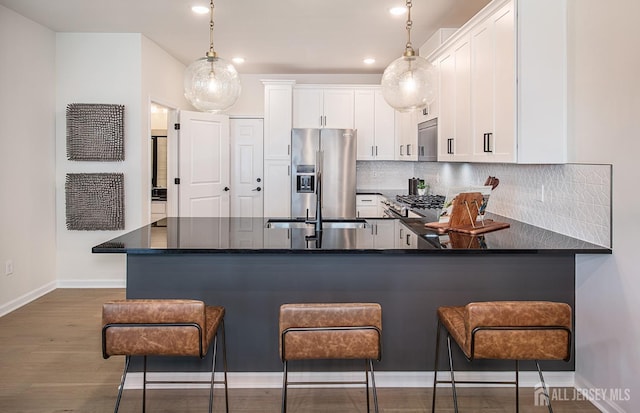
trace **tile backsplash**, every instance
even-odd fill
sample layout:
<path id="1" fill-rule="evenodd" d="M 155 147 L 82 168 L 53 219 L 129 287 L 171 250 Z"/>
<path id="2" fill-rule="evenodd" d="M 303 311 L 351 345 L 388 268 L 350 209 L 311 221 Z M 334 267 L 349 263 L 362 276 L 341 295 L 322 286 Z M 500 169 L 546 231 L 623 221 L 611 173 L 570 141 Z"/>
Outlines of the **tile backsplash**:
<path id="1" fill-rule="evenodd" d="M 447 187 L 463 185 L 482 185 L 489 176 L 496 176 L 500 181 L 499 185 L 492 193 L 488 207 L 488 211 L 596 244 L 611 247 L 611 201 L 612 165 L 576 164 L 548 165 L 477 164 L 461 163 L 373 161 L 358 161 L 357 166 L 357 189 L 395 189 L 407 191 L 407 180 L 412 177 L 424 179 L 429 185 L 432 193 L 446 194 Z"/>

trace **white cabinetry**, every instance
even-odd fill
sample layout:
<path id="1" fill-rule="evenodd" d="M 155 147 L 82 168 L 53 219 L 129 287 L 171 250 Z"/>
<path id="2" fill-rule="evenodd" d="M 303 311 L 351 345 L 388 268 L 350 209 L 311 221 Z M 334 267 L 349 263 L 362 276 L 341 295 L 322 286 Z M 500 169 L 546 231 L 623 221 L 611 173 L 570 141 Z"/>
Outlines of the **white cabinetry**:
<path id="1" fill-rule="evenodd" d="M 372 219 L 367 221 L 369 226 L 363 230 L 358 230 L 356 237 L 356 243 L 358 248 L 363 249 L 395 249 L 395 236 L 396 220 L 390 219 Z"/>
<path id="2" fill-rule="evenodd" d="M 567 40 L 567 0 L 494 0 L 429 57 L 437 66 L 439 74 L 439 137 L 438 161 L 453 161 L 541 163 L 564 163 L 567 159 L 567 82 L 566 78 Z"/>
<path id="3" fill-rule="evenodd" d="M 417 111 L 412 111 L 410 112 L 396 112 L 396 141 L 397 153 L 396 160 L 409 161 L 416 161 L 418 157 L 418 152 L 417 141 L 418 137 L 417 132 Z"/>
<path id="4" fill-rule="evenodd" d="M 357 131 L 357 160 L 394 160 L 395 136 L 395 110 L 389 106 L 384 99 L 380 88 L 356 88 L 354 94 L 354 124 Z"/>
<path id="5" fill-rule="evenodd" d="M 448 49 L 438 57 L 440 102 L 438 126 L 438 161 L 468 160 L 471 151 L 471 132 L 470 71 L 470 46 L 469 35 L 462 37 Z"/>
<path id="6" fill-rule="evenodd" d="M 396 223 L 395 249 L 417 249 L 418 239 L 416 234 L 403 223 L 399 219 Z"/>
<path id="7" fill-rule="evenodd" d="M 293 90 L 293 128 L 327 128 L 350 129 L 354 129 L 354 92 L 353 88 L 343 87 L 314 87 L 298 86 Z"/>
<path id="8" fill-rule="evenodd" d="M 381 212 L 379 196 L 375 194 L 360 194 L 356 196 L 356 216 L 359 218 L 375 218 L 382 217 L 382 212 Z"/>
<path id="9" fill-rule="evenodd" d="M 291 204 L 290 183 L 290 148 L 291 138 L 293 81 L 263 80 L 265 91 L 264 147 L 264 217 L 289 217 Z"/>

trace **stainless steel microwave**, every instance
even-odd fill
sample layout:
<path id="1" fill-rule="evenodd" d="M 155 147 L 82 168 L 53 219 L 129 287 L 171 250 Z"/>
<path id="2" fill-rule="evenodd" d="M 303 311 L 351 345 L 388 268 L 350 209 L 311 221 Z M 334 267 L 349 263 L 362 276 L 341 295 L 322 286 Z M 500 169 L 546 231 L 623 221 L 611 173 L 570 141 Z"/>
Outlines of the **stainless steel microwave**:
<path id="1" fill-rule="evenodd" d="M 437 118 L 418 124 L 418 161 L 437 161 L 437 139 L 438 135 L 437 130 Z"/>

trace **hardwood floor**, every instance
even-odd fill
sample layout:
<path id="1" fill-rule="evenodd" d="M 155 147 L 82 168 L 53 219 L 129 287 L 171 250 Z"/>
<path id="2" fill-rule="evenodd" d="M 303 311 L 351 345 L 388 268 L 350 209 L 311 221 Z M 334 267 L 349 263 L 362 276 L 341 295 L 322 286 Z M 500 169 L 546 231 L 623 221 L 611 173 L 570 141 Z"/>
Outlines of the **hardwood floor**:
<path id="1" fill-rule="evenodd" d="M 124 298 L 124 289 L 58 289 L 0 319 L 0 413 L 59 413 L 63 412 L 96 413 L 112 412 L 123 365 L 123 357 L 102 358 L 100 336 L 102 303 L 110 299 Z M 366 408 L 363 389 L 291 389 L 289 393 L 289 412 L 364 412 Z M 147 411 L 151 413 L 178 412 L 207 412 L 208 390 L 149 390 Z M 459 393 L 460 410 L 464 412 L 506 413 L 515 411 L 514 406 L 513 390 L 501 388 L 461 388 Z M 379 388 L 378 393 L 380 411 L 389 413 L 430 412 L 431 389 L 401 389 Z M 230 389 L 230 406 L 232 412 L 279 412 L 281 389 Z M 596 408 L 586 401 L 554 401 L 555 413 L 598 412 Z M 120 409 L 122 413 L 141 411 L 140 400 L 141 390 L 125 391 Z M 533 389 L 522 389 L 520 395 L 522 413 L 545 413 L 547 408 L 533 406 Z M 453 412 L 449 389 L 438 389 L 438 412 Z M 215 411 L 222 413 L 224 405 L 221 392 L 216 392 Z"/>

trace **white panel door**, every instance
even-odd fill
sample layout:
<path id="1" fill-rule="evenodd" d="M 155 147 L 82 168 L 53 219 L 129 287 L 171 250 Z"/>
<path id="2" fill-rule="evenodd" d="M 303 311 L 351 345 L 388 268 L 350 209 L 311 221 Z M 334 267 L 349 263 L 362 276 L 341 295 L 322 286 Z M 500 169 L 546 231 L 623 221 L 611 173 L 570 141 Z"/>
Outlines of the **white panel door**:
<path id="1" fill-rule="evenodd" d="M 229 116 L 198 112 L 180 111 L 179 153 L 179 217 L 224 217 L 229 216 L 229 187 L 230 183 L 229 162 Z"/>
<path id="2" fill-rule="evenodd" d="M 230 216 L 237 217 L 260 217 L 264 215 L 263 208 L 263 119 L 230 119 L 231 156 L 232 160 L 231 195 L 231 205 Z"/>

